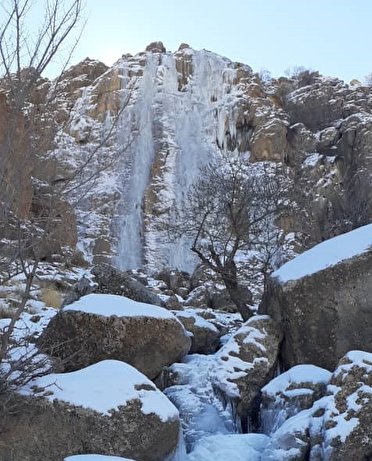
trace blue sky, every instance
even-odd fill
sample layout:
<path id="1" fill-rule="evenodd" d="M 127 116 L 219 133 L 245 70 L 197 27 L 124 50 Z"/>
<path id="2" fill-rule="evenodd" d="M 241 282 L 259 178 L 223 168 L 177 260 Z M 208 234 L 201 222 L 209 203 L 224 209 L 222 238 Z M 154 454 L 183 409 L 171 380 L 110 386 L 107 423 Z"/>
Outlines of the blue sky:
<path id="1" fill-rule="evenodd" d="M 266 67 L 274 76 L 283 75 L 285 68 L 300 65 L 317 70 L 326 75 L 337 76 L 347 81 L 356 78 L 362 79 L 365 75 L 372 72 L 372 0 L 180 0 L 85 0 L 87 21 L 80 43 L 72 61 L 76 62 L 86 57 L 96 58 L 110 64 L 124 53 L 135 53 L 143 50 L 150 41 L 162 40 L 168 50 L 175 51 L 181 42 L 185 42 L 196 49 L 204 48 L 250 65 L 256 71 Z"/>

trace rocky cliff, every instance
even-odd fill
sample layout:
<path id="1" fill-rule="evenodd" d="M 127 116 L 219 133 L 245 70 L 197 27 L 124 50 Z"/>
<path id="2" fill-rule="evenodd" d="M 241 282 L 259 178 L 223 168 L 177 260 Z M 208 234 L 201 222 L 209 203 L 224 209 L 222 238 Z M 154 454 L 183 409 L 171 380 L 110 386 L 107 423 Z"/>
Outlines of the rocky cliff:
<path id="1" fill-rule="evenodd" d="M 298 250 L 371 220 L 371 180 L 372 94 L 370 88 L 358 84 L 348 85 L 335 78 L 322 77 L 318 73 L 306 71 L 292 78 L 282 78 L 263 81 L 249 66 L 234 62 L 208 51 L 196 51 L 183 43 L 176 52 L 167 52 L 161 43 L 153 43 L 136 56 L 124 55 L 110 68 L 97 61 L 87 59 L 65 72 L 55 86 L 43 79 L 35 90 L 31 104 L 35 107 L 52 96 L 53 118 L 58 127 L 54 141 L 47 149 L 48 159 L 59 166 L 54 168 L 51 182 L 66 180 L 66 172 L 80 188 L 77 194 L 72 186 L 69 198 L 75 209 L 79 239 L 78 246 L 88 260 L 98 262 L 113 260 L 122 270 L 143 267 L 151 271 L 170 266 L 190 272 L 196 264 L 185 236 L 170 244 L 164 224 L 174 221 L 184 202 L 187 189 L 199 175 L 199 169 L 222 152 L 240 152 L 246 154 L 250 163 L 271 162 L 282 163 L 295 187 L 296 212 L 281 217 L 278 223 Z M 22 202 L 27 209 L 32 191 L 28 181 L 23 181 Z M 29 178 L 37 176 L 35 170 L 23 173 Z M 0 99 L 1 111 L 6 111 L 6 106 Z M 7 177 L 12 177 L 11 166 Z"/>

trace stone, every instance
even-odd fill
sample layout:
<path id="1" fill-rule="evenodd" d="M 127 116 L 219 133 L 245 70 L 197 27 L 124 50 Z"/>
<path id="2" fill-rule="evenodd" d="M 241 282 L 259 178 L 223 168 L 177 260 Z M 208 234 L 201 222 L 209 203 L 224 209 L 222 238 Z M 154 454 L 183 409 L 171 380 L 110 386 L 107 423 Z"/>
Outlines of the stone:
<path id="1" fill-rule="evenodd" d="M 155 53 L 165 53 L 166 51 L 166 49 L 161 41 L 151 42 L 148 46 L 147 45 L 145 51 Z"/>
<path id="2" fill-rule="evenodd" d="M 187 331 L 191 333 L 191 347 L 189 353 L 206 354 L 213 354 L 218 348 L 221 334 L 218 328 L 212 323 L 193 312 L 187 311 L 180 312 L 175 312 L 176 317 L 183 325 Z"/>
<path id="3" fill-rule="evenodd" d="M 213 384 L 224 395 L 227 400 L 233 401 L 236 408 L 236 412 L 242 422 L 243 431 L 247 429 L 249 419 L 253 420 L 257 419 L 260 393 L 261 388 L 273 378 L 278 362 L 279 347 L 282 337 L 281 331 L 275 321 L 268 316 L 256 316 L 248 320 L 229 340 L 216 354 L 217 365 L 213 377 Z"/>
<path id="4" fill-rule="evenodd" d="M 326 394 L 327 386 L 331 377 L 331 372 L 313 365 L 298 365 L 279 375 L 262 388 L 262 394 L 260 408 L 260 428 L 262 432 L 269 435 L 277 430 L 287 419 L 292 417 L 303 410 L 311 408 L 314 403 Z"/>
<path id="5" fill-rule="evenodd" d="M 298 89 L 289 94 L 285 99 L 284 109 L 289 114 L 291 124 L 301 122 L 313 132 L 321 130 L 327 127 L 334 121 L 343 118 L 343 114 L 344 98 L 346 90 L 342 81 L 335 79 L 330 79 L 325 82 L 318 79 L 310 86 L 306 86 Z"/>
<path id="6" fill-rule="evenodd" d="M 54 316 L 38 341 L 39 347 L 55 359 L 56 367 L 64 371 L 73 371 L 105 359 L 114 359 L 123 361 L 131 364 L 152 380 L 161 372 L 162 368 L 182 359 L 189 352 L 191 341 L 183 326 L 172 313 L 160 307 L 136 302 L 124 297 L 113 295 L 92 294 L 83 297 L 78 301 L 65 307 Z"/>
<path id="7" fill-rule="evenodd" d="M 288 150 L 287 131 L 287 123 L 284 121 L 279 119 L 275 119 L 269 121 L 262 126 L 259 127 L 254 131 L 251 142 L 251 157 L 252 161 L 268 161 L 281 162 L 286 158 Z"/>
<path id="8" fill-rule="evenodd" d="M 325 396 L 315 402 L 311 408 L 302 411 L 288 419 L 272 434 L 269 443 L 262 455 L 262 459 L 273 461 L 288 459 L 299 461 L 313 460 L 318 461 L 342 461 L 346 460 L 365 461 L 372 458 L 371 444 L 372 392 L 371 388 L 372 378 L 372 354 L 361 351 L 350 351 L 340 361 L 338 366 L 332 375 Z"/>
<path id="9" fill-rule="evenodd" d="M 172 295 L 167 296 L 164 302 L 164 307 L 170 310 L 183 310 L 183 307 L 179 300 L 175 294 L 170 294 Z"/>
<path id="10" fill-rule="evenodd" d="M 330 370 L 334 369 L 339 359 L 349 350 L 360 349 L 372 352 L 370 337 L 372 326 L 372 250 L 353 255 L 348 249 L 352 245 L 350 238 L 359 242 L 364 234 L 367 239 L 366 248 L 368 248 L 368 238 L 370 226 L 365 226 L 351 232 L 344 234 L 314 247 L 283 266 L 270 279 L 259 310 L 260 313 L 268 313 L 282 326 L 284 339 L 281 349 L 281 356 L 285 370 L 297 364 L 312 364 Z M 342 251 L 346 254 L 336 263 L 329 262 L 325 268 L 321 263 L 318 270 L 314 269 L 306 276 L 312 261 L 320 261 L 322 254 L 339 255 Z M 291 280 L 279 278 L 294 267 L 303 268 L 304 275 L 293 276 Z"/>
<path id="11" fill-rule="evenodd" d="M 350 459 L 357 461 L 364 461 L 372 459 L 372 354 L 362 351 L 351 351 L 341 359 L 331 379 L 330 386 L 335 386 L 334 403 L 334 408 L 325 414 L 324 425 L 327 436 L 326 445 L 330 447 L 329 461 L 340 461 Z"/>
<path id="12" fill-rule="evenodd" d="M 83 296 L 93 293 L 95 288 L 94 284 L 84 275 L 71 287 L 71 288 L 64 298 L 61 307 L 71 304 L 76 301 L 77 301 Z"/>
<path id="13" fill-rule="evenodd" d="M 97 453 L 132 458 L 138 461 L 162 461 L 177 448 L 180 424 L 177 410 L 152 382 L 128 364 L 112 360 L 108 360 L 73 373 L 55 374 L 36 379 L 31 383 L 32 389 L 27 396 L 13 395 L 11 403 L 17 405 L 18 411 L 9 415 L 5 429 L 2 433 L 0 445 L 0 459 L 12 461 L 61 461 L 64 457 L 80 453 Z"/>
<path id="14" fill-rule="evenodd" d="M 97 285 L 95 292 L 105 294 L 114 294 L 127 297 L 136 301 L 161 306 L 164 304 L 160 297 L 149 288 L 133 277 L 132 277 L 130 273 L 124 272 L 104 262 L 93 267 L 92 272 L 95 281 Z"/>

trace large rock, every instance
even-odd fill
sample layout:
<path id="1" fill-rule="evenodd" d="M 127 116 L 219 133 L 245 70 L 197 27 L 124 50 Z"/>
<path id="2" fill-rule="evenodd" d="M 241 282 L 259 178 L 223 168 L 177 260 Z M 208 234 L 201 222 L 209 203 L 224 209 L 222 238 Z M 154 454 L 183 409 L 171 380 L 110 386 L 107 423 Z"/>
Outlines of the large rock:
<path id="1" fill-rule="evenodd" d="M 274 432 L 288 419 L 301 411 L 309 408 L 326 393 L 326 388 L 332 375 L 329 371 L 313 365 L 297 365 L 286 372 L 281 374 L 268 383 L 262 390 L 260 410 L 260 419 L 261 431 L 266 434 Z"/>
<path id="2" fill-rule="evenodd" d="M 188 311 L 175 312 L 177 319 L 183 324 L 185 328 L 191 335 L 191 344 L 190 353 L 207 354 L 212 354 L 217 350 L 220 340 L 221 333 L 215 325 L 190 310 Z"/>
<path id="3" fill-rule="evenodd" d="M 308 460 L 321 461 L 341 461 L 348 460 L 363 461 L 370 460 L 372 455 L 372 446 L 371 442 L 372 434 L 371 426 L 372 422 L 372 354 L 359 351 L 350 351 L 340 362 L 339 366 L 333 374 L 327 389 L 327 395 L 315 402 L 311 408 L 302 411 L 287 420 L 273 433 L 270 441 L 262 456 L 266 461 L 304 461 Z"/>
<path id="4" fill-rule="evenodd" d="M 109 294 L 114 294 L 127 297 L 135 301 L 161 306 L 163 305 L 162 299 L 139 281 L 131 277 L 129 273 L 121 271 L 108 264 L 95 265 L 92 271 L 97 286 L 95 290 L 96 293 Z"/>
<path id="5" fill-rule="evenodd" d="M 326 430 L 325 444 L 327 448 L 326 456 L 330 451 L 329 461 L 340 461 L 349 459 L 355 461 L 364 461 L 372 459 L 372 354 L 361 351 L 351 351 L 343 357 L 333 375 L 330 384 L 335 388 L 334 399 L 334 406 L 325 415 L 324 426 Z"/>
<path id="6" fill-rule="evenodd" d="M 364 349 L 372 353 L 370 338 L 372 327 L 372 252 L 369 248 L 372 244 L 372 225 L 368 225 L 320 244 L 289 262 L 274 273 L 264 297 L 260 312 L 269 314 L 282 325 L 284 336 L 281 354 L 286 369 L 301 363 L 314 364 L 332 371 L 340 358 L 350 349 Z"/>
<path id="7" fill-rule="evenodd" d="M 40 348 L 59 360 L 57 361 L 64 371 L 76 370 L 91 364 L 107 359 L 115 359 L 124 361 L 134 366 L 151 379 L 155 378 L 161 371 L 163 367 L 180 360 L 190 350 L 190 339 L 181 323 L 169 311 L 156 306 L 135 302 L 126 298 L 114 295 L 89 294 L 60 311 L 51 321 L 39 340 Z"/>
<path id="8" fill-rule="evenodd" d="M 31 388 L 24 392 L 24 396 L 17 396 L 13 398 L 20 410 L 10 415 L 2 435 L 0 445 L 0 459 L 12 461 L 61 461 L 65 456 L 81 453 L 100 453 L 104 455 L 116 455 L 135 459 L 139 461 L 162 461 L 176 449 L 180 425 L 177 410 L 152 382 L 128 364 L 112 360 L 108 360 L 72 373 L 50 375 L 31 381 Z"/>
<path id="9" fill-rule="evenodd" d="M 237 414 L 241 418 L 243 427 L 247 424 L 248 415 L 255 416 L 258 410 L 260 389 L 272 379 L 277 365 L 279 346 L 281 339 L 281 333 L 274 321 L 268 316 L 253 317 L 244 324 L 216 354 L 217 365 L 213 375 L 213 384 L 227 399 L 235 402 Z"/>

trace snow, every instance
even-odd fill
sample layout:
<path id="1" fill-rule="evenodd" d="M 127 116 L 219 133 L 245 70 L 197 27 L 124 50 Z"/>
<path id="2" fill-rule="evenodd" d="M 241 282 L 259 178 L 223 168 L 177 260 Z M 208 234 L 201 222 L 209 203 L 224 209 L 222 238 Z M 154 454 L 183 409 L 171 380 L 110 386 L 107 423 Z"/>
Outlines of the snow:
<path id="1" fill-rule="evenodd" d="M 303 408 L 301 397 L 308 396 L 311 400 L 314 391 L 311 387 L 317 385 L 324 385 L 324 390 L 331 377 L 331 373 L 327 370 L 311 365 L 297 365 L 275 378 L 262 388 L 263 403 L 261 405 L 260 413 L 261 429 L 264 434 L 272 434 L 287 420 L 300 412 Z"/>
<path id="2" fill-rule="evenodd" d="M 134 461 L 134 460 L 127 458 L 113 456 L 109 456 L 93 454 L 86 454 L 84 455 L 78 455 L 70 456 L 64 459 L 64 461 Z"/>
<path id="3" fill-rule="evenodd" d="M 297 280 L 301 278 L 315 273 L 337 264 L 343 261 L 366 252 L 372 247 L 372 224 L 369 224 L 321 243 L 298 256 L 284 265 L 271 275 L 276 278 L 281 282 L 285 283 L 291 280 Z"/>
<path id="4" fill-rule="evenodd" d="M 92 294 L 81 297 L 78 301 L 64 307 L 63 311 L 78 311 L 90 314 L 100 315 L 108 317 L 112 316 L 125 317 L 147 317 L 163 319 L 175 319 L 174 315 L 166 309 L 149 304 L 141 303 L 119 295 L 97 294 Z"/>
<path id="5" fill-rule="evenodd" d="M 72 405 L 91 409 L 102 414 L 109 415 L 112 410 L 116 410 L 120 406 L 125 406 L 129 402 L 136 399 L 141 400 L 143 414 L 155 414 L 164 422 L 178 418 L 178 411 L 173 405 L 155 386 L 150 380 L 129 364 L 115 360 L 105 360 L 75 372 L 49 375 L 35 379 L 25 388 L 21 392 L 26 395 L 32 395 L 35 388 L 47 391 L 45 397 L 51 401 L 55 399 L 60 400 Z"/>
<path id="6" fill-rule="evenodd" d="M 255 327 L 250 326 L 250 320 L 254 321 L 267 318 L 267 316 L 254 316 L 246 323 L 235 332 L 219 351 L 215 354 L 216 360 L 216 366 L 213 371 L 212 378 L 214 384 L 231 399 L 238 398 L 240 394 L 238 386 L 233 381 L 244 377 L 258 364 L 263 361 L 267 361 L 267 357 L 261 357 L 260 354 L 265 353 L 266 349 L 260 341 L 267 337 Z M 245 362 L 239 356 L 240 350 L 240 346 L 237 341 L 236 336 L 245 336 L 241 343 L 246 344 L 250 344 L 256 348 L 257 354 L 252 362 Z"/>
<path id="7" fill-rule="evenodd" d="M 175 316 L 179 318 L 189 318 L 194 319 L 194 322 L 195 326 L 206 329 L 208 329 L 214 332 L 218 333 L 218 329 L 210 322 L 204 319 L 204 318 L 189 310 L 190 311 L 183 311 L 179 312 L 175 311 Z"/>
<path id="8" fill-rule="evenodd" d="M 216 364 L 214 355 L 205 355 L 193 354 L 185 358 L 184 363 L 179 363 L 173 364 L 170 368 L 170 375 L 174 376 L 173 380 L 175 384 L 165 389 L 165 394 L 175 405 L 179 409 L 186 446 L 189 451 L 193 448 L 196 442 L 202 438 L 215 434 L 226 434 L 236 430 L 231 406 L 223 404 L 215 393 L 211 379 L 211 374 Z"/>
<path id="9" fill-rule="evenodd" d="M 286 392 L 288 387 L 295 384 L 311 383 L 318 384 L 327 384 L 331 377 L 331 372 L 322 368 L 313 365 L 302 364 L 293 367 L 287 371 L 270 381 L 266 386 L 262 388 L 262 392 L 269 395 L 273 395 Z M 295 389 L 295 391 L 301 391 L 304 389 Z"/>
<path id="10" fill-rule="evenodd" d="M 261 453 L 264 449 L 269 439 L 268 437 L 262 434 L 228 434 L 226 435 L 218 435 L 204 438 L 198 443 L 193 451 L 186 458 L 187 461 L 247 461 L 261 461 Z"/>
<path id="11" fill-rule="evenodd" d="M 303 163 L 304 166 L 309 167 L 314 167 L 320 160 L 323 156 L 321 154 L 317 153 L 312 153 L 307 156 Z"/>
<path id="12" fill-rule="evenodd" d="M 356 366 L 361 368 L 365 368 L 366 372 L 372 374 L 372 353 L 364 351 L 356 350 L 347 352 L 346 356 L 350 361 L 352 363 L 346 363 L 339 366 L 335 371 L 335 377 L 342 373 L 348 372 L 352 367 Z"/>

